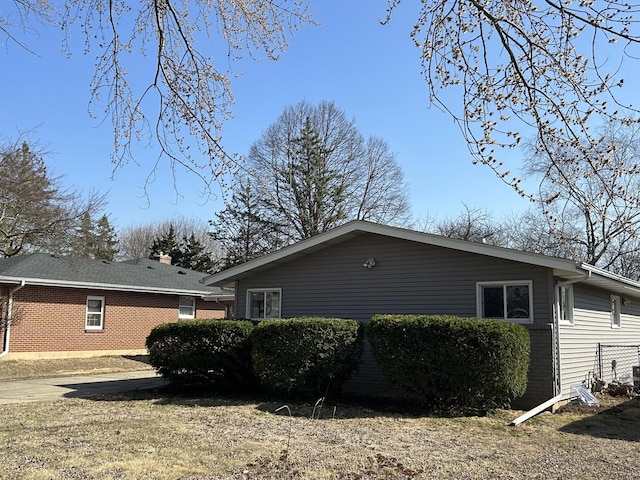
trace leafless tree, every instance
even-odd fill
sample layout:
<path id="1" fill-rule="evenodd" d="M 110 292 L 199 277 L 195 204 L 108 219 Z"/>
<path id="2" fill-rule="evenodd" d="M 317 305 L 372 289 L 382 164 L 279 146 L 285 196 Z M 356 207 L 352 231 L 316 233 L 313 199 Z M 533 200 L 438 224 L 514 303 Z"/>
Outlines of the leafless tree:
<path id="1" fill-rule="evenodd" d="M 178 240 L 189 237 L 193 234 L 195 238 L 216 261 L 221 257 L 219 245 L 209 234 L 209 227 L 208 222 L 184 216 L 175 216 L 169 219 L 164 219 L 157 222 L 150 222 L 127 226 L 118 231 L 119 249 L 118 259 L 125 260 L 148 257 L 155 239 L 167 233 L 172 226 Z"/>
<path id="2" fill-rule="evenodd" d="M 289 241 L 299 240 L 354 219 L 367 220 L 388 224 L 405 225 L 409 221 L 410 209 L 403 172 L 385 140 L 373 137 L 365 141 L 356 126 L 333 102 L 324 101 L 316 105 L 302 101 L 295 105 L 287 107 L 281 115 L 251 147 L 246 168 L 253 178 L 253 184 L 271 203 L 270 219 L 279 224 L 289 227 Z M 322 216 L 319 211 L 321 204 L 325 211 Z M 316 162 L 312 169 L 309 162 Z M 312 222 L 311 217 L 318 217 Z"/>
<path id="3" fill-rule="evenodd" d="M 505 234 L 502 224 L 492 216 L 490 212 L 464 204 L 464 211 L 456 217 L 447 218 L 439 221 L 434 220 L 423 226 L 425 231 L 452 238 L 494 245 L 504 246 L 506 241 Z"/>
<path id="4" fill-rule="evenodd" d="M 636 110 L 619 100 L 623 88 L 636 79 L 623 77 L 625 64 L 638 58 L 640 51 L 640 4 L 623 0 L 592 0 L 575 2 L 566 0 L 433 0 L 421 3 L 419 16 L 410 35 L 421 52 L 422 64 L 431 102 L 451 114 L 460 127 L 475 161 L 488 165 L 502 180 L 511 185 L 523 196 L 536 197 L 530 192 L 525 192 L 519 179 L 499 158 L 499 148 L 518 146 L 526 132 L 533 130 L 537 136 L 537 148 L 546 154 L 559 173 L 570 179 L 573 162 L 587 159 L 582 168 L 585 174 L 598 178 L 605 159 L 587 155 L 600 141 L 600 135 L 591 132 L 592 117 L 599 115 L 625 123 L 634 123 Z M 561 161 L 552 154 L 559 148 L 574 150 L 575 156 Z M 388 0 L 388 22 L 402 1 Z M 626 173 L 632 173 L 634 168 L 624 165 Z"/>
<path id="5" fill-rule="evenodd" d="M 622 258 L 638 254 L 640 246 L 637 238 L 640 231 L 640 125 L 617 122 L 611 122 L 596 130 L 600 140 L 594 144 L 587 138 L 583 138 L 584 145 L 579 148 L 569 148 L 563 144 L 556 146 L 550 156 L 533 145 L 527 161 L 527 174 L 540 177 L 540 197 L 551 233 L 579 260 L 605 268 L 612 268 L 619 264 Z M 594 175 L 591 169 L 598 164 L 598 174 Z"/>
<path id="6" fill-rule="evenodd" d="M 80 192 L 63 187 L 61 177 L 57 177 L 48 170 L 40 153 L 20 139 L 13 142 L 6 140 L 0 145 L 0 256 L 7 257 L 35 251 L 40 251 L 65 254 L 71 251 L 77 228 L 86 214 L 93 215 L 101 211 L 105 204 L 105 196 L 94 192 L 84 195 Z"/>
<path id="7" fill-rule="evenodd" d="M 501 223 L 504 234 L 504 246 L 518 250 L 579 261 L 580 253 L 574 247 L 555 235 L 551 221 L 544 213 L 539 204 L 535 205 L 521 213 L 513 214 L 503 219 Z M 565 233 L 572 236 L 576 234 L 577 230 L 571 219 L 566 217 L 562 228 Z"/>
<path id="8" fill-rule="evenodd" d="M 90 110 L 95 117 L 110 119 L 114 130 L 113 161 L 117 167 L 134 160 L 133 150 L 134 142 L 155 140 L 160 146 L 160 157 L 169 160 L 172 169 L 183 166 L 200 177 L 208 189 L 214 178 L 219 178 L 236 160 L 222 148 L 221 126 L 228 117 L 234 100 L 230 86 L 235 75 L 234 61 L 243 57 L 277 59 L 286 49 L 290 35 L 313 19 L 305 0 L 256 0 L 226 1 L 204 0 L 142 0 L 133 4 L 124 0 L 60 1 L 50 0 L 13 0 L 14 9 L 0 11 L 0 33 L 28 49 L 28 41 L 22 40 L 24 30 L 38 29 L 37 22 L 46 22 L 62 29 L 64 36 L 63 45 L 67 54 L 71 55 L 70 37 L 79 30 L 85 39 L 85 52 L 96 56 L 96 68 L 90 86 L 91 97 Z M 132 83 L 131 70 L 140 71 L 148 73 L 143 83 Z"/>
<path id="9" fill-rule="evenodd" d="M 633 108 L 618 99 L 623 90 L 636 79 L 622 77 L 627 63 L 640 57 L 639 4 L 622 0 L 434 0 L 422 2 L 411 35 L 419 49 L 430 101 L 452 115 L 457 122 L 475 160 L 487 165 L 522 195 L 532 195 L 524 190 L 520 181 L 499 158 L 498 148 L 516 146 L 532 129 L 538 134 L 538 148 L 555 161 L 551 154 L 557 147 L 581 150 L 581 158 L 600 139 L 589 131 L 594 114 L 626 122 L 635 122 Z M 228 117 L 233 98 L 231 88 L 234 60 L 244 54 L 275 59 L 285 50 L 290 34 L 313 20 L 306 0 L 242 0 L 232 1 L 142 0 L 133 7 L 123 0 L 66 1 L 61 9 L 46 0 L 13 0 L 14 10 L 0 13 L 0 30 L 8 38 L 27 46 L 18 33 L 34 25 L 33 18 L 59 25 L 67 36 L 78 28 L 86 35 L 86 50 L 96 56 L 96 70 L 91 84 L 92 110 L 96 116 L 110 118 L 114 128 L 114 162 L 119 166 L 133 159 L 132 141 L 154 137 L 160 144 L 160 157 L 167 158 L 173 167 L 183 165 L 202 177 L 206 184 L 223 173 L 235 160 L 222 148 L 221 126 Z M 144 62 L 139 54 L 145 55 L 149 76 L 142 85 L 130 84 L 127 69 L 135 62 L 137 68 Z M 386 21 L 390 21 L 403 0 L 388 0 Z M 589 175 L 598 177 L 601 165 L 596 158 L 589 161 Z M 207 36 L 210 41 L 197 43 L 196 39 Z M 558 168 L 572 168 L 565 160 Z"/>

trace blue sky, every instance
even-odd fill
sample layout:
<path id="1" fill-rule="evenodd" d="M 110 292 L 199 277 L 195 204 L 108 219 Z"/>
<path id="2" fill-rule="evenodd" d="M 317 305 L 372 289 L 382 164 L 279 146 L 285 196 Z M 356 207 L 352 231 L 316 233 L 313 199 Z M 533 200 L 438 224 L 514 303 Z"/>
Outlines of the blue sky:
<path id="1" fill-rule="evenodd" d="M 223 129 L 223 144 L 228 151 L 246 155 L 250 146 L 287 106 L 305 99 L 310 102 L 332 101 L 355 121 L 362 134 L 380 137 L 387 141 L 404 170 L 414 215 L 442 218 L 455 216 L 463 210 L 463 204 L 491 211 L 498 217 L 527 209 L 530 204 L 497 179 L 487 167 L 473 165 L 462 136 L 450 117 L 435 108 L 428 109 L 427 87 L 420 73 L 419 53 L 408 35 L 417 15 L 414 6 L 403 4 L 389 25 L 381 26 L 377 20 L 385 15 L 386 1 L 353 0 L 348 2 L 317 1 L 312 4 L 321 27 L 307 26 L 291 39 L 288 52 L 277 61 L 243 62 L 240 69 L 245 74 L 232 84 L 236 102 L 233 111 L 235 116 Z M 89 86 L 93 71 L 93 57 L 83 55 L 83 39 L 76 32 L 70 60 L 61 51 L 61 31 L 42 26 L 39 38 L 25 38 L 37 57 L 13 45 L 0 45 L 0 60 L 3 73 L 0 77 L 0 134 L 13 139 L 19 131 L 33 130 L 32 137 L 47 145 L 52 154 L 46 157 L 47 164 L 59 175 L 64 176 L 63 184 L 85 191 L 93 189 L 110 194 L 107 211 L 117 227 L 166 219 L 178 214 L 207 221 L 223 206 L 219 198 L 204 199 L 198 195 L 202 188 L 195 176 L 179 173 L 176 194 L 167 163 L 159 165 L 155 182 L 148 185 L 149 200 L 141 192 L 156 156 L 152 149 L 138 153 L 139 166 L 131 164 L 114 172 L 110 159 L 112 136 L 110 123 L 100 123 L 88 116 Z M 511 151 L 507 160 L 515 173 L 518 169 L 521 152 Z"/>

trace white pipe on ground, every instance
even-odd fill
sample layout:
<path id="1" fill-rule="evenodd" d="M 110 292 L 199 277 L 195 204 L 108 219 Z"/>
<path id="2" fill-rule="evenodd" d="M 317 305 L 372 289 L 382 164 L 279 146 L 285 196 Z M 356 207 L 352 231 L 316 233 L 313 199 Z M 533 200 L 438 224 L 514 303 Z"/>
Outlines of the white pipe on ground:
<path id="1" fill-rule="evenodd" d="M 520 424 L 538 414 L 552 406 L 562 400 L 562 396 L 563 395 L 559 394 L 525 413 L 511 422 L 510 426 L 516 426 Z"/>

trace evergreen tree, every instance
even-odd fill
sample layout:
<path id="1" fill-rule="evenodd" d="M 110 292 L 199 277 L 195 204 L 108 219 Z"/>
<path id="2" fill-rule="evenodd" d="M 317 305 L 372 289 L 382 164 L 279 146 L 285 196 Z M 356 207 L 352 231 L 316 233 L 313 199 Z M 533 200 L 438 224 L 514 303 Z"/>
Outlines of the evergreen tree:
<path id="1" fill-rule="evenodd" d="M 68 190 L 62 186 L 60 177 L 53 176 L 47 167 L 42 156 L 27 143 L 9 144 L 0 143 L 0 257 L 7 257 L 36 251 L 63 254 L 68 253 L 75 243 L 79 231 L 85 228 L 90 229 L 90 215 L 102 209 L 105 196 L 94 194 L 85 197 L 78 192 Z"/>
<path id="2" fill-rule="evenodd" d="M 101 260 L 112 261 L 118 252 L 115 230 L 110 224 L 107 215 L 103 215 L 98 222 L 95 222 L 89 213 L 85 212 L 79 225 L 76 229 L 76 237 L 72 245 L 72 255 L 79 257 L 84 257 Z"/>
<path id="3" fill-rule="evenodd" d="M 115 231 L 108 218 L 106 215 L 102 215 L 102 216 L 95 226 L 94 233 L 95 243 L 94 258 L 101 260 L 112 261 L 118 252 L 118 242 Z"/>
<path id="4" fill-rule="evenodd" d="M 179 263 L 173 263 L 176 265 L 200 272 L 211 273 L 215 270 L 215 263 L 210 254 L 206 251 L 206 247 L 197 239 L 193 232 L 189 237 L 183 237 L 183 241 L 181 245 L 181 254 Z"/>
<path id="5" fill-rule="evenodd" d="M 230 201 L 223 211 L 216 213 L 216 219 L 209 222 L 212 228 L 211 235 L 215 240 L 219 242 L 224 251 L 222 259 L 218 263 L 218 270 L 229 268 L 267 253 L 281 245 L 281 227 L 276 223 L 265 218 L 265 202 L 254 188 L 250 180 L 246 178 L 239 181 Z"/>
<path id="6" fill-rule="evenodd" d="M 349 120 L 331 101 L 313 105 L 303 101 L 294 106 L 287 107 L 277 120 L 252 145 L 246 161 L 246 168 L 260 194 L 265 200 L 265 217 L 286 226 L 287 243 L 292 243 L 328 230 L 348 221 L 357 219 L 395 225 L 406 225 L 411 215 L 404 177 L 396 158 L 385 141 L 375 137 L 363 138 L 353 120 Z"/>
<path id="7" fill-rule="evenodd" d="M 288 183 L 289 188 L 270 200 L 273 206 L 296 231 L 298 239 L 304 239 L 335 227 L 347 218 L 345 203 L 346 199 L 346 186 L 338 173 L 330 167 L 327 161 L 328 152 L 312 124 L 311 119 L 307 117 L 299 137 L 292 140 L 289 156 L 289 162 L 280 168 L 279 174 L 283 183 Z"/>
<path id="8" fill-rule="evenodd" d="M 150 249 L 149 259 L 156 259 L 162 254 L 169 255 L 172 259 L 171 263 L 174 265 L 179 264 L 181 261 L 182 252 L 179 244 L 176 238 L 174 226 L 171 224 L 168 231 L 165 232 L 156 236 Z"/>

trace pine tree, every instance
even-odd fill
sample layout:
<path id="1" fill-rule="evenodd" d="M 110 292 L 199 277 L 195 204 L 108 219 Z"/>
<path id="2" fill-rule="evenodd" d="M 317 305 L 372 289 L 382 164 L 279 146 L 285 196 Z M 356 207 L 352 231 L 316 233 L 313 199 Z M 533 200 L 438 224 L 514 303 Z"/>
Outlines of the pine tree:
<path id="1" fill-rule="evenodd" d="M 107 215 L 103 215 L 97 223 L 95 223 L 89 212 L 85 212 L 79 225 L 76 229 L 76 236 L 72 244 L 72 255 L 78 257 L 83 257 L 108 261 L 112 261 L 118 252 L 116 235 L 115 230 L 110 224 Z"/>
<path id="2" fill-rule="evenodd" d="M 219 270 L 229 268 L 267 253 L 281 246 L 281 227 L 276 223 L 265 218 L 264 213 L 265 205 L 264 201 L 252 185 L 251 180 L 245 179 L 239 181 L 230 202 L 223 211 L 216 213 L 216 220 L 210 220 L 212 238 L 219 242 L 224 251 L 224 255 L 218 265 Z"/>
<path id="3" fill-rule="evenodd" d="M 94 230 L 95 245 L 94 258 L 99 260 L 112 261 L 118 252 L 118 241 L 116 236 L 115 229 L 111 225 L 107 216 L 103 215 L 98 222 Z"/>
<path id="4" fill-rule="evenodd" d="M 345 183 L 340 181 L 340 175 L 329 167 L 327 163 L 327 152 L 317 132 L 313 126 L 311 120 L 307 117 L 299 137 L 293 140 L 290 156 L 290 162 L 281 170 L 280 174 L 284 180 L 288 179 L 291 199 L 285 203 L 282 197 L 275 198 L 280 204 L 280 212 L 286 216 L 289 223 L 297 230 L 299 238 L 308 238 L 338 225 L 347 217 L 345 206 Z M 293 209 L 286 208 L 287 204 L 292 205 Z"/>
<path id="5" fill-rule="evenodd" d="M 168 231 L 160 235 L 156 236 L 150 249 L 149 259 L 157 259 L 161 254 L 168 255 L 172 258 L 171 264 L 175 265 L 181 262 L 182 251 L 176 238 L 174 226 L 171 224 Z"/>
<path id="6" fill-rule="evenodd" d="M 196 237 L 193 232 L 189 237 L 184 236 L 181 246 L 181 252 L 180 261 L 173 264 L 179 266 L 200 272 L 211 273 L 215 270 L 215 263 L 208 252 L 207 254 L 206 248 Z"/>

